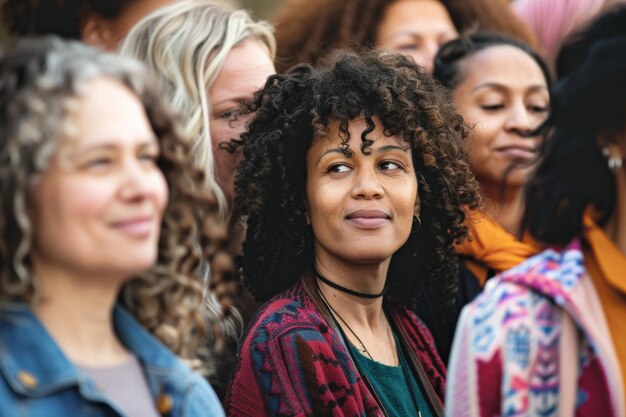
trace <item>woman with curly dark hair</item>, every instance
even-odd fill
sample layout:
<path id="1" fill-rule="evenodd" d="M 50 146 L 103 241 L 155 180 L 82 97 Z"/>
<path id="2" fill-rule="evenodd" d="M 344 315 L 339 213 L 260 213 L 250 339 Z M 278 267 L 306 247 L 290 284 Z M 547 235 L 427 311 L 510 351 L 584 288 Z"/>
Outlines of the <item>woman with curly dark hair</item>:
<path id="1" fill-rule="evenodd" d="M 4 0 L 2 7 L 2 19 L 5 27 L 12 36 L 34 36 L 55 35 L 70 39 L 81 40 L 91 45 L 107 50 L 115 50 L 133 25 L 150 12 L 160 7 L 173 2 L 173 0 L 25 0 Z"/>
<path id="2" fill-rule="evenodd" d="M 624 319 L 626 312 L 626 202 L 626 67 L 626 5 L 599 18 L 563 48 L 557 61 L 558 80 L 553 91 L 551 113 L 543 127 L 548 134 L 544 154 L 527 186 L 525 222 L 531 234 L 549 248 L 522 264 L 490 280 L 482 294 L 462 312 L 453 346 L 447 391 L 447 415 L 455 417 L 542 415 L 591 417 L 599 416 L 614 417 L 626 415 L 626 328 Z"/>
<path id="3" fill-rule="evenodd" d="M 207 327 L 219 324 L 204 307 L 205 285 L 198 272 L 202 260 L 211 259 L 213 296 L 228 304 L 228 285 L 222 279 L 231 261 L 224 251 L 225 226 L 220 225 L 216 198 L 205 190 L 201 170 L 194 168 L 191 144 L 180 137 L 170 115 L 163 106 L 157 85 L 138 62 L 100 52 L 79 43 L 48 38 L 22 41 L 0 53 L 0 242 L 0 399 L 2 416 L 15 416 L 50 417 L 76 415 L 105 416 L 218 416 L 224 413 L 214 392 L 200 375 L 192 372 L 176 356 L 198 366 L 197 348 L 203 343 Z"/>
<path id="4" fill-rule="evenodd" d="M 442 44 L 469 30 L 484 30 L 502 33 L 534 45 L 535 40 L 530 30 L 514 15 L 505 2 L 489 0 L 289 0 L 278 12 L 274 21 L 278 48 L 276 65 L 280 73 L 299 63 L 315 63 L 335 48 L 376 47 L 391 50 L 410 56 L 419 64 L 430 69 L 435 55 Z"/>
<path id="5" fill-rule="evenodd" d="M 447 96 L 426 72 L 405 57 L 385 52 L 342 52 L 317 69 L 302 64 L 284 75 L 274 75 L 257 95 L 252 108 L 257 112 L 248 132 L 230 147 L 243 147 L 244 158 L 236 181 L 237 203 L 248 217 L 248 230 L 243 252 L 242 267 L 244 282 L 261 301 L 271 299 L 259 310 L 244 339 L 225 405 L 230 416 L 319 415 L 349 416 L 358 415 L 442 415 L 445 369 L 436 352 L 429 331 L 410 309 L 426 287 L 435 287 L 439 295 L 450 297 L 449 290 L 456 277 L 458 262 L 451 244 L 466 237 L 465 208 L 479 205 L 477 188 L 460 143 L 467 133 Z"/>

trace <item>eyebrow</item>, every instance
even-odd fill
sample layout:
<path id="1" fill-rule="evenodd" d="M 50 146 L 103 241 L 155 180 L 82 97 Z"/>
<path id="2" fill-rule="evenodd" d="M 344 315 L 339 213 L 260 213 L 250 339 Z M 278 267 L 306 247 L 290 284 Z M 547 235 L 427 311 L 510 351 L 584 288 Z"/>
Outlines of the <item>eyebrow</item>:
<path id="1" fill-rule="evenodd" d="M 245 105 L 253 99 L 253 96 L 247 97 L 235 96 L 233 97 L 228 97 L 213 104 L 212 107 L 216 107 L 222 104 L 229 102 L 231 102 L 238 105 Z"/>
<path id="2" fill-rule="evenodd" d="M 402 30 L 393 33 L 383 40 L 378 43 L 387 42 L 401 36 L 408 36 L 414 39 L 419 40 L 424 37 L 424 33 L 408 30 Z M 454 32 L 448 30 L 444 30 L 437 33 L 437 35 L 447 34 Z"/>
<path id="3" fill-rule="evenodd" d="M 375 150 L 374 152 L 381 153 L 393 150 L 399 150 L 406 153 L 406 151 L 411 148 L 408 146 L 404 147 L 396 145 L 385 145 Z M 316 165 L 318 165 L 321 159 L 326 155 L 332 153 L 337 153 L 344 154 L 343 150 L 339 148 L 332 148 L 325 151 L 317 160 Z"/>
<path id="4" fill-rule="evenodd" d="M 321 159 L 326 155 L 332 153 L 337 153 L 344 154 L 344 152 L 342 149 L 338 148 L 333 148 L 326 150 L 318 159 L 315 165 L 318 165 Z"/>
<path id="5" fill-rule="evenodd" d="M 405 147 L 397 145 L 386 145 L 377 149 L 375 152 L 384 152 L 394 150 L 398 150 L 402 151 L 406 153 L 407 150 L 410 149 L 410 146 L 405 146 Z"/>
<path id="6" fill-rule="evenodd" d="M 503 84 L 491 82 L 487 82 L 487 83 L 480 84 L 471 89 L 470 92 L 473 92 L 480 89 L 485 88 L 494 88 L 492 89 L 502 90 L 508 88 Z M 532 92 L 543 90 L 548 91 L 548 87 L 544 85 L 536 84 L 538 85 L 533 85 L 526 88 Z"/>
<path id="7" fill-rule="evenodd" d="M 95 151 L 100 150 L 107 150 L 114 149 L 118 147 L 118 145 L 114 143 L 108 143 L 104 141 L 102 143 L 98 143 L 91 145 L 83 146 L 79 146 L 75 148 L 75 153 L 83 153 Z M 141 148 L 152 147 L 150 146 L 158 147 L 160 146 L 156 138 L 148 138 L 150 139 L 145 139 L 138 143 L 137 143 L 136 147 Z"/>

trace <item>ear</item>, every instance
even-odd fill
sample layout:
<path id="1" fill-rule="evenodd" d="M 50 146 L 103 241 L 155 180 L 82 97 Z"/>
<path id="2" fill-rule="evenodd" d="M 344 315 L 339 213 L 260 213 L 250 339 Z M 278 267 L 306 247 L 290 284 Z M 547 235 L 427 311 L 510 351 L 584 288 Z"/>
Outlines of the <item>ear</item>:
<path id="1" fill-rule="evenodd" d="M 115 49 L 116 45 L 110 21 L 95 13 L 90 13 L 81 20 L 81 38 L 83 42 L 101 49 L 110 51 Z"/>

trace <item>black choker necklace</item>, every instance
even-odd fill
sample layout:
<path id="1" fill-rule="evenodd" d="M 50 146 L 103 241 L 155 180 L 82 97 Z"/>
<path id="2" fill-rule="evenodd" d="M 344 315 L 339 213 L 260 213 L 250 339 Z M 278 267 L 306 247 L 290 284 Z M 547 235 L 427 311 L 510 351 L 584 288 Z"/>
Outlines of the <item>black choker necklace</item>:
<path id="1" fill-rule="evenodd" d="M 327 285 L 333 288 L 348 294 L 355 296 L 364 298 L 373 299 L 378 298 L 383 296 L 387 293 L 388 289 L 387 283 L 380 294 L 373 294 L 363 293 L 346 288 L 336 283 L 331 281 L 319 273 L 316 268 L 314 268 L 315 276 L 321 281 Z"/>

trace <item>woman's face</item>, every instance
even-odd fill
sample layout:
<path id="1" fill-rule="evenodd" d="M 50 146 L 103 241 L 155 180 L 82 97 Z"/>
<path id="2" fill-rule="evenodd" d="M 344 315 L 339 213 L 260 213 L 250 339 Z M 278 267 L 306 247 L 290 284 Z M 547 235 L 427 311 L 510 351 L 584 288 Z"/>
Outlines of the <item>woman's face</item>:
<path id="1" fill-rule="evenodd" d="M 97 78 L 87 83 L 66 121 L 68 132 L 62 136 L 48 168 L 42 173 L 34 190 L 32 217 L 34 234 L 33 263 L 36 272 L 52 270 L 68 272 L 92 278 L 98 276 L 114 276 L 126 278 L 148 268 L 156 262 L 161 220 L 168 197 L 168 191 L 164 175 L 155 163 L 160 152 L 159 145 L 146 116 L 143 105 L 133 93 L 117 81 L 105 78 Z"/>
<path id="2" fill-rule="evenodd" d="M 219 144 L 238 138 L 246 130 L 247 124 L 252 115 L 248 114 L 242 115 L 245 105 L 251 101 L 255 92 L 262 87 L 269 76 L 275 74 L 275 69 L 266 48 L 256 40 L 250 39 L 233 48 L 228 55 L 220 72 L 209 90 L 209 94 L 211 105 L 211 113 L 210 132 L 212 141 L 216 179 L 229 201 L 234 199 L 234 181 L 235 171 L 241 155 L 231 154 L 218 148 Z"/>
<path id="3" fill-rule="evenodd" d="M 424 67 L 432 73 L 434 58 L 441 45 L 458 37 L 458 33 L 446 9 L 439 0 L 397 0 L 385 7 L 384 14 L 376 34 L 376 43 L 378 47 L 391 50 L 413 58 L 416 63 Z"/>
<path id="4" fill-rule="evenodd" d="M 382 124 L 379 119 L 373 118 L 377 128 L 367 136 L 374 140 L 371 154 L 365 155 L 360 151 L 362 133 L 367 127 L 365 120 L 361 118 L 351 121 L 349 128 L 351 138 L 349 143 L 354 155 L 350 158 L 344 156 L 339 146 L 341 142 L 337 122 L 329 124 L 329 135 L 314 140 L 307 157 L 306 205 L 315 240 L 315 254 L 318 259 L 336 259 L 350 263 L 380 263 L 390 258 L 407 240 L 411 229 L 413 216 L 419 206 L 417 181 L 413 166 L 411 150 L 399 137 L 388 137 L 383 134 Z"/>
<path id="5" fill-rule="evenodd" d="M 523 166 L 512 170 L 506 177 L 506 186 L 522 186 L 526 182 L 531 166 L 527 165 L 537 158 L 537 151 L 540 144 L 540 137 L 524 137 L 523 135 L 535 128 L 546 118 L 549 104 L 549 94 L 546 80 L 539 66 L 528 54 L 513 46 L 493 46 L 478 52 L 464 59 L 461 63 L 461 76 L 465 77 L 453 92 L 453 97 L 459 111 L 465 120 L 472 128 L 468 145 L 470 163 L 481 185 L 501 185 L 507 170 L 515 164 Z"/>

